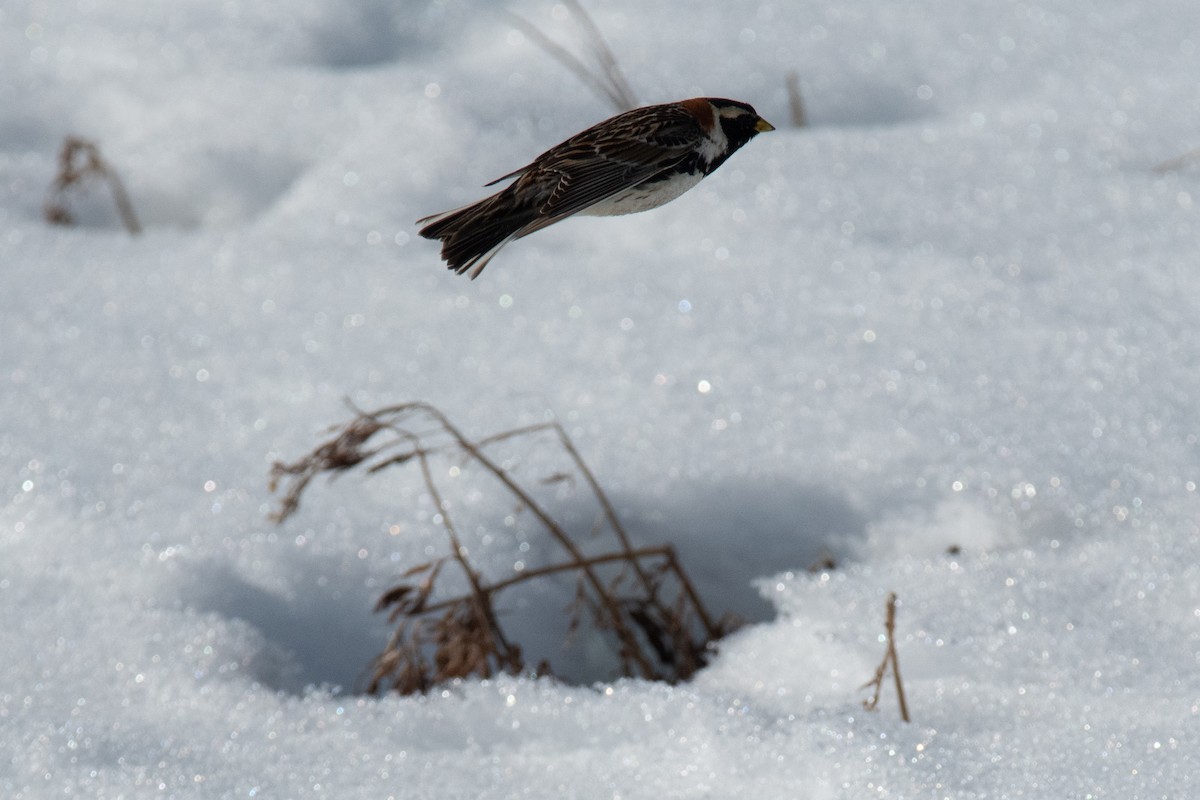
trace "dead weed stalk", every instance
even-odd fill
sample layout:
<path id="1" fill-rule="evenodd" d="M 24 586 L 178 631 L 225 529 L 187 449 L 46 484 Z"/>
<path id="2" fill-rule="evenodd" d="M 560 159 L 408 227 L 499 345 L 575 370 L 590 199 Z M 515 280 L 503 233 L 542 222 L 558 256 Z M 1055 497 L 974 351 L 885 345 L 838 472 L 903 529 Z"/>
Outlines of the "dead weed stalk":
<path id="1" fill-rule="evenodd" d="M 872 679 L 864 684 L 860 689 L 872 688 L 872 695 L 862 703 L 867 711 L 876 710 L 887 671 L 890 666 L 894 679 L 901 717 L 904 722 L 911 722 L 898 663 L 898 657 L 895 644 L 895 619 L 897 596 L 892 592 L 887 596 L 885 629 L 887 646 L 884 657 Z"/>
<path id="2" fill-rule="evenodd" d="M 686 679 L 707 662 L 710 644 L 733 628 L 732 619 L 713 620 L 669 545 L 635 548 L 600 485 L 559 422 L 549 422 L 514 429 L 476 441 L 469 440 L 437 407 L 416 401 L 367 412 L 356 409 L 354 419 L 332 429 L 334 435 L 297 462 L 274 464 L 271 475 L 272 492 L 287 482 L 275 520 L 281 522 L 298 510 L 301 496 L 315 476 L 362 468 L 368 475 L 415 461 L 447 539 L 447 554 L 407 570 L 399 583 L 381 595 L 375 610 L 388 612 L 396 627 L 382 654 L 373 663 L 368 690 L 374 693 L 391 688 L 403 694 L 419 693 L 452 679 L 526 671 L 521 648 L 506 633 L 496 609 L 497 596 L 508 588 L 559 573 L 576 573 L 575 599 L 568 610 L 570 631 L 575 632 L 585 622 L 611 639 L 623 675 L 675 682 Z M 489 579 L 471 562 L 436 479 L 432 460 L 449 456 L 482 469 L 536 521 L 565 557 L 559 562 Z M 599 504 L 600 514 L 592 533 L 608 530 L 614 544 L 608 552 L 589 554 L 516 477 L 486 451 L 501 442 L 550 434 Z M 437 583 L 449 565 L 465 577 L 468 591 L 453 597 L 438 596 Z M 572 477 L 558 472 L 543 482 L 562 482 Z M 553 673 L 550 664 L 541 664 L 539 673 Z"/>
<path id="3" fill-rule="evenodd" d="M 800 128 L 807 126 L 807 116 L 800 90 L 799 74 L 795 71 L 788 71 L 785 76 L 785 87 L 788 99 L 790 121 L 793 127 Z"/>
<path id="4" fill-rule="evenodd" d="M 563 0 L 562 4 L 577 23 L 596 66 L 590 67 L 527 20 L 512 12 L 505 12 L 510 24 L 526 36 L 576 76 L 593 91 L 613 105 L 618 112 L 630 110 L 637 105 L 636 97 L 612 51 L 595 23 L 578 0 Z"/>
<path id="5" fill-rule="evenodd" d="M 138 235 L 142 230 L 129 197 L 119 176 L 101 155 L 96 144 L 80 137 L 69 136 L 64 141 L 58 157 L 58 170 L 48 190 L 43 209 L 43 217 L 51 224 L 69 226 L 75 224 L 75 219 L 68 207 L 67 200 L 71 192 L 80 190 L 90 179 L 99 179 L 107 183 L 116 209 L 125 228 L 132 235 Z"/>

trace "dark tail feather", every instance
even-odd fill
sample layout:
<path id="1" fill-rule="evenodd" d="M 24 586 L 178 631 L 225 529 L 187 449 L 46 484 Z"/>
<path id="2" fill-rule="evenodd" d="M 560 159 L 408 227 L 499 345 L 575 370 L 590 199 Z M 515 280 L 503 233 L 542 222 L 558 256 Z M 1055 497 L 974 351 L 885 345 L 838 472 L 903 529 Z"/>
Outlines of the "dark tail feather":
<path id="1" fill-rule="evenodd" d="M 533 208 L 517 206 L 506 190 L 495 195 L 468 206 L 421 219 L 417 223 L 428 223 L 418 231 L 423 238 L 443 241 L 441 255 L 450 269 L 460 274 L 470 271 L 471 280 L 476 278 L 494 255 L 506 244 L 522 235 L 522 229 L 538 216 Z"/>

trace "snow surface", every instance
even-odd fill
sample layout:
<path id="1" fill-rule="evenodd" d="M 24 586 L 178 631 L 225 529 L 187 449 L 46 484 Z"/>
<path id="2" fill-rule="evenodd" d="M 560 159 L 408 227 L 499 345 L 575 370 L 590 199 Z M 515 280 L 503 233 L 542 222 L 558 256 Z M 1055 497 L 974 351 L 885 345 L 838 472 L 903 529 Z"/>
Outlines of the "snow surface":
<path id="1" fill-rule="evenodd" d="M 446 272 L 412 220 L 481 197 L 481 185 L 612 111 L 485 3 L 360 0 L 164 3 L 8 0 L 0 8 L 0 797 L 1175 798 L 1193 796 L 1200 754 L 1200 369 L 1200 164 L 1160 173 L 1153 166 L 1200 145 L 1200 4 L 1186 0 L 643 3 L 619 0 L 591 6 L 644 103 L 708 94 L 747 100 L 776 125 L 688 195 L 654 212 L 617 219 L 573 219 L 508 247 L 475 283 Z M 550 418 L 562 420 L 640 542 L 674 541 L 714 607 L 737 609 L 756 622 L 722 643 L 716 662 L 686 686 L 617 681 L 582 687 L 520 677 L 463 683 L 424 698 L 368 697 L 353 691 L 389 631 L 370 606 L 405 567 L 443 544 L 417 475 L 401 471 L 314 485 L 299 516 L 275 527 L 266 473 L 274 459 L 299 457 L 346 414 L 344 397 L 364 407 L 429 400 L 476 437 Z M 124 179 L 147 232 L 127 237 L 99 185 L 75 199 L 79 228 L 47 227 L 40 211 L 65 135 L 90 136 Z M 879 657 L 886 592 L 899 594 L 899 653 L 914 722 L 901 723 L 889 689 L 874 714 L 859 705 Z M 496 524 L 512 510 L 501 494 L 470 495 L 474 554 L 493 571 L 511 570 L 524 529 Z M 514 9 L 565 43 L 577 35 L 561 6 L 522 1 Z M 797 70 L 812 127 L 789 129 L 784 75 Z M 534 649 L 559 650 L 557 627 L 517 620 Z M 562 491 L 556 509 L 581 518 L 578 495 Z M 806 570 L 831 555 L 837 570 Z"/>

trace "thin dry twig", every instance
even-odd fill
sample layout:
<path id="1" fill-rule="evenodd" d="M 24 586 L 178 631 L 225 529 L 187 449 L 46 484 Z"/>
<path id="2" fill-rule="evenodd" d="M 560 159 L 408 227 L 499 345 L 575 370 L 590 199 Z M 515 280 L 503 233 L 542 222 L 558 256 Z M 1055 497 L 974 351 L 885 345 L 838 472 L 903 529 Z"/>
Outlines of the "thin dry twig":
<path id="1" fill-rule="evenodd" d="M 636 97 L 611 49 L 591 17 L 577 0 L 564 0 L 564 4 L 577 22 L 590 49 L 592 58 L 597 63 L 597 67 L 589 67 L 579 58 L 553 40 L 529 21 L 510 11 L 504 12 L 513 27 L 519 30 L 552 57 L 574 74 L 593 91 L 613 105 L 618 112 L 633 109 L 637 104 Z"/>
<path id="2" fill-rule="evenodd" d="M 807 126 L 807 119 L 804 104 L 800 93 L 799 76 L 796 71 L 789 71 L 785 77 L 785 83 L 787 94 L 791 121 L 793 126 L 798 128 Z"/>
<path id="3" fill-rule="evenodd" d="M 906 723 L 910 721 L 906 698 L 898 664 L 898 656 L 895 644 L 895 619 L 897 596 L 892 591 L 887 598 L 887 607 L 885 627 L 887 645 L 884 657 L 877 669 L 873 678 L 864 684 L 860 689 L 872 688 L 872 695 L 863 702 L 864 708 L 869 711 L 876 710 L 885 677 L 890 665 L 896 687 L 901 718 Z"/>
<path id="4" fill-rule="evenodd" d="M 627 109 L 636 106 L 635 94 L 619 65 L 613 52 L 593 19 L 578 0 L 564 0 L 564 3 L 578 22 L 592 51 L 593 56 L 603 70 L 604 77 Z"/>
<path id="5" fill-rule="evenodd" d="M 572 561 L 525 570 L 506 579 L 496 581 L 483 588 L 488 593 L 494 595 L 507 588 L 526 581 L 558 573 L 578 570 L 581 565 Z M 673 549 L 668 545 L 641 548 L 628 552 L 610 553 L 584 558 L 585 565 L 593 567 L 609 563 L 625 561 L 632 557 L 636 559 L 664 558 L 668 560 L 673 558 Z M 429 605 L 421 610 L 425 613 L 433 613 L 452 606 L 463 598 L 453 598 Z M 388 605 L 381 598 L 380 605 Z"/>
<path id="6" fill-rule="evenodd" d="M 448 554 L 412 568 L 378 600 L 376 611 L 387 611 L 396 628 L 383 653 L 374 662 L 368 691 L 390 688 L 402 693 L 423 692 L 450 679 L 525 670 L 520 646 L 506 636 L 495 608 L 496 596 L 514 586 L 567 571 L 578 574 L 577 596 L 571 607 L 570 630 L 575 632 L 586 617 L 593 629 L 613 636 L 623 675 L 675 681 L 686 679 L 707 662 L 710 644 L 736 626 L 734 619 L 712 619 L 670 545 L 634 548 L 604 491 L 560 424 L 551 422 L 518 428 L 472 442 L 437 408 L 427 403 L 405 403 L 369 413 L 356 409 L 352 420 L 330 430 L 334 435 L 305 457 L 290 464 L 276 463 L 271 472 L 272 492 L 287 484 L 274 519 L 280 523 L 298 511 L 302 494 L 318 474 L 333 477 L 355 467 L 370 474 L 415 460 L 448 541 Z M 437 456 L 459 458 L 488 472 L 520 506 L 538 520 L 549 537 L 566 554 L 566 560 L 489 581 L 470 562 L 447 504 L 436 482 L 430 460 Z M 601 529 L 612 533 L 617 550 L 589 555 L 521 482 L 483 450 L 496 444 L 550 432 L 600 506 Z M 438 580 L 447 564 L 455 564 L 468 583 L 467 593 L 434 599 Z M 571 473 L 560 471 L 551 476 L 554 484 L 573 481 Z M 606 581 L 602 568 L 621 567 L 616 577 Z M 411 430 L 413 423 L 429 423 L 419 433 Z"/>
<path id="7" fill-rule="evenodd" d="M 52 224 L 68 226 L 75 224 L 75 218 L 68 208 L 67 199 L 70 192 L 81 187 L 91 178 L 98 178 L 107 183 L 118 213 L 125 228 L 132 235 L 138 235 L 142 230 L 128 195 L 118 175 L 102 157 L 96 144 L 80 137 L 70 136 L 65 139 L 58 158 L 58 171 L 48 190 L 43 209 L 43 217 Z"/>

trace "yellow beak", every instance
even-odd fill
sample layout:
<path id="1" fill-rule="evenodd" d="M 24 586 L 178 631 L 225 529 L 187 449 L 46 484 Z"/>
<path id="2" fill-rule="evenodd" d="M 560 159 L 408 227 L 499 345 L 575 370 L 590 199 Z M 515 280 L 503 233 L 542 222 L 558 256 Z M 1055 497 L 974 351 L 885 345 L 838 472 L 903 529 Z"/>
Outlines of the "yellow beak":
<path id="1" fill-rule="evenodd" d="M 764 119 L 759 117 L 755 125 L 755 131 L 761 133 L 775 130 L 775 127 Z"/>

